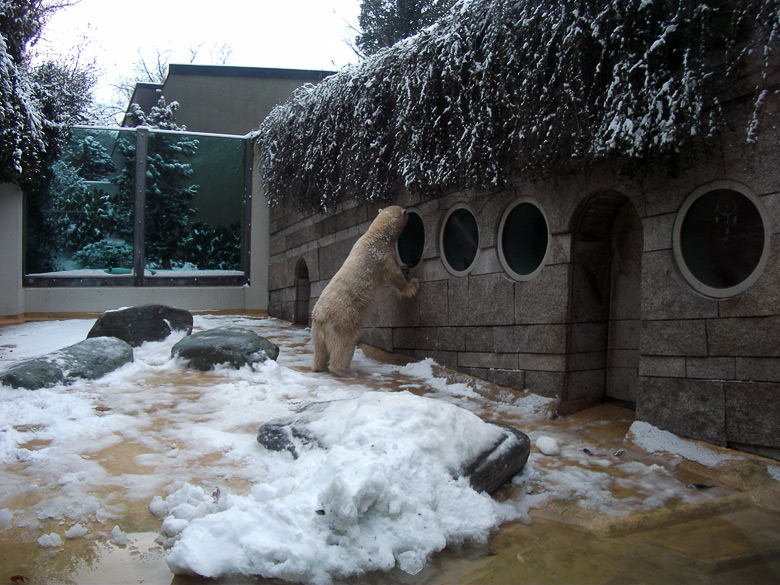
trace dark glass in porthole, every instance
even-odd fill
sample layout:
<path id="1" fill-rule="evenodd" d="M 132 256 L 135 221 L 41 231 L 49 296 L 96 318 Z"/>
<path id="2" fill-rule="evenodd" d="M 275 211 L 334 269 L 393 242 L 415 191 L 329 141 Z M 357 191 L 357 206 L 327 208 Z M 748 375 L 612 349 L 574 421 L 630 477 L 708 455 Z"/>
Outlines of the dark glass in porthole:
<path id="1" fill-rule="evenodd" d="M 471 212 L 464 208 L 458 208 L 450 215 L 444 228 L 442 241 L 444 254 L 447 263 L 454 270 L 458 272 L 466 271 L 471 265 L 476 257 L 479 241 L 478 227 L 476 220 Z"/>
<path id="2" fill-rule="evenodd" d="M 760 261 L 764 246 L 764 226 L 759 211 L 750 199 L 739 192 L 728 189 L 718 189 L 702 195 L 691 205 L 683 221 L 680 232 L 680 247 L 685 264 L 694 277 L 706 286 L 717 289 L 727 289 L 738 285 L 750 277 Z"/>
<path id="3" fill-rule="evenodd" d="M 418 265 L 421 260 L 425 241 L 424 225 L 420 215 L 414 212 L 409 212 L 407 224 L 399 237 L 397 245 L 400 259 L 408 268 L 412 268 Z"/>
<path id="4" fill-rule="evenodd" d="M 506 218 L 501 236 L 502 253 L 508 266 L 516 273 L 524 276 L 533 273 L 540 265 L 544 259 L 548 243 L 548 230 L 546 221 L 540 209 L 532 203 L 524 202 L 515 207 Z"/>

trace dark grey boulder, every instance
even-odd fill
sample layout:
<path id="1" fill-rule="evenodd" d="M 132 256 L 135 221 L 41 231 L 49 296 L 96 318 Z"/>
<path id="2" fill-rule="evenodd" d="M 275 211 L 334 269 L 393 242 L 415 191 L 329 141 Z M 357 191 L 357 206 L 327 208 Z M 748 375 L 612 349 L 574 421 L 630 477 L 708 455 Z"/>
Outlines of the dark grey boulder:
<path id="1" fill-rule="evenodd" d="M 471 462 L 462 469 L 460 474 L 469 478 L 471 486 L 478 492 L 492 493 L 521 472 L 529 456 L 531 444 L 529 437 L 520 431 L 507 425 L 490 421 L 485 421 L 500 428 L 504 432 L 504 436 L 492 446 L 481 453 Z"/>
<path id="2" fill-rule="evenodd" d="M 228 364 L 237 369 L 243 366 L 263 362 L 269 359 L 276 360 L 279 353 L 279 347 L 249 329 L 238 327 L 224 326 L 193 334 L 181 340 L 174 345 L 171 351 L 172 357 L 178 357 L 186 361 L 187 366 L 204 371 L 209 370 L 220 364 Z"/>
<path id="3" fill-rule="evenodd" d="M 479 492 L 492 493 L 516 475 L 521 472 L 528 459 L 531 445 L 529 437 L 520 431 L 509 426 L 484 420 L 486 424 L 496 425 L 502 432 L 501 437 L 493 444 L 478 455 L 471 461 L 466 461 L 460 469 L 451 471 L 455 477 L 468 476 L 472 488 Z M 290 451 L 296 459 L 300 450 L 307 447 L 324 448 L 322 443 L 310 427 L 311 423 L 325 417 L 329 405 L 336 401 L 324 401 L 310 404 L 299 410 L 296 414 L 270 421 L 258 428 L 257 441 L 267 449 L 275 451 Z"/>
<path id="4" fill-rule="evenodd" d="M 186 331 L 188 335 L 192 331 L 193 321 L 192 315 L 188 311 L 158 304 L 148 304 L 104 313 L 99 317 L 87 336 L 88 338 L 101 337 L 116 337 L 136 347 L 147 341 L 161 341 L 168 337 L 173 330 Z"/>
<path id="5" fill-rule="evenodd" d="M 33 390 L 53 386 L 60 383 L 67 384 L 79 379 L 97 379 L 125 364 L 133 361 L 133 349 L 127 342 L 111 337 L 98 337 L 80 342 L 47 355 L 16 363 L 0 373 L 0 383 L 13 387 Z"/>

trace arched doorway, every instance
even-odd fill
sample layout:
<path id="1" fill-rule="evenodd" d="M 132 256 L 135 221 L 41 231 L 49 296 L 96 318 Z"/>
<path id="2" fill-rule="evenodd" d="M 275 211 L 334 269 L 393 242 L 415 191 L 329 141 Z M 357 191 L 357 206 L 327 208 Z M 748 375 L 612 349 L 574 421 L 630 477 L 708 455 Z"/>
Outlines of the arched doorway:
<path id="1" fill-rule="evenodd" d="M 309 325 L 309 309 L 311 290 L 308 267 L 304 259 L 300 259 L 296 265 L 295 278 L 295 298 L 294 321 L 296 324 Z"/>
<path id="2" fill-rule="evenodd" d="M 641 270 L 643 243 L 642 222 L 632 202 L 624 194 L 611 191 L 596 193 L 584 203 L 578 215 L 573 235 L 567 363 L 567 378 L 563 396 L 564 410 L 577 410 L 606 400 L 629 406 L 635 405 L 638 385 L 639 346 L 641 330 Z"/>

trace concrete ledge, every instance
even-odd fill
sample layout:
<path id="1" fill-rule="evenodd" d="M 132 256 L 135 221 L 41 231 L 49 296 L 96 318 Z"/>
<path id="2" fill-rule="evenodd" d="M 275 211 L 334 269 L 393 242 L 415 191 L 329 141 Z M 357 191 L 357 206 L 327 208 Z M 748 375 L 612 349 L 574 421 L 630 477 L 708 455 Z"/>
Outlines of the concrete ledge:
<path id="1" fill-rule="evenodd" d="M 750 493 L 736 493 L 704 503 L 661 508 L 645 512 L 635 512 L 623 517 L 615 517 L 595 514 L 591 511 L 576 508 L 570 501 L 556 501 L 541 509 L 535 509 L 530 512 L 531 517 L 550 520 L 576 526 L 601 537 L 610 538 L 712 516 L 750 507 L 754 503 Z"/>

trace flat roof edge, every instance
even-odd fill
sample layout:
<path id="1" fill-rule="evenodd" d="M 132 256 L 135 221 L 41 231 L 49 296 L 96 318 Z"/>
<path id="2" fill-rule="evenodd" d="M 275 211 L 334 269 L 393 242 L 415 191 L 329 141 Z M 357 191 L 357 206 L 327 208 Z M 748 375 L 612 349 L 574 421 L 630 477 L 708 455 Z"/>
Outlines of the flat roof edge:
<path id="1" fill-rule="evenodd" d="M 245 77 L 266 78 L 299 79 L 318 81 L 336 73 L 334 71 L 289 69 L 217 65 L 169 64 L 168 75 L 210 76 L 215 77 Z"/>

